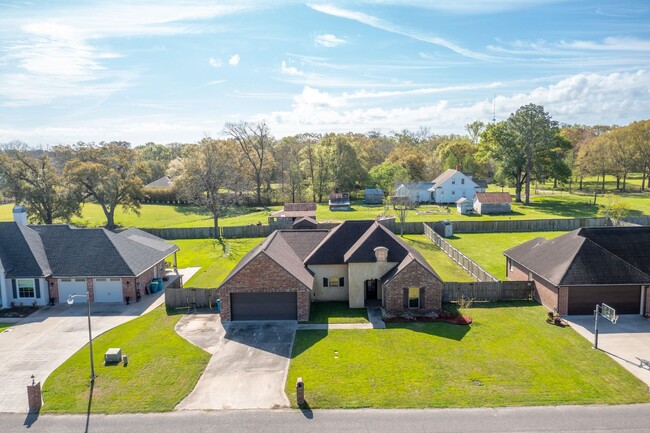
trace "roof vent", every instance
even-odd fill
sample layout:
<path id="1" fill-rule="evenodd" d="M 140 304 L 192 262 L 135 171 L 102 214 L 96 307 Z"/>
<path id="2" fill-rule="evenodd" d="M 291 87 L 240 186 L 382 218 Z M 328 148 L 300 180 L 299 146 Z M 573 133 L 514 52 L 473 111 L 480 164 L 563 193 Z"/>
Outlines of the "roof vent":
<path id="1" fill-rule="evenodd" d="M 381 246 L 374 248 L 375 255 L 377 262 L 387 262 L 388 248 Z"/>
<path id="2" fill-rule="evenodd" d="M 25 206 L 20 205 L 16 205 L 13 209 L 13 214 L 14 220 L 17 224 L 26 225 L 27 225 L 28 221 L 27 220 L 27 210 Z"/>

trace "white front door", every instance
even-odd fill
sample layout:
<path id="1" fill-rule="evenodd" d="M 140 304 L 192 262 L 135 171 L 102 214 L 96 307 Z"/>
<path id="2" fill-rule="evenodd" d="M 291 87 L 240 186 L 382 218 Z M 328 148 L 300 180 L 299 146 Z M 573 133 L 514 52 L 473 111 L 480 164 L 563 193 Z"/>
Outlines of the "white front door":
<path id="1" fill-rule="evenodd" d="M 96 278 L 94 281 L 94 302 L 101 302 L 108 303 L 123 302 L 121 278 Z"/>
<path id="2" fill-rule="evenodd" d="M 76 279 L 69 278 L 65 279 L 59 279 L 58 289 L 59 295 L 59 303 L 66 303 L 70 295 L 83 295 L 74 298 L 74 303 L 85 303 L 86 301 L 87 288 L 86 279 L 84 278 Z"/>

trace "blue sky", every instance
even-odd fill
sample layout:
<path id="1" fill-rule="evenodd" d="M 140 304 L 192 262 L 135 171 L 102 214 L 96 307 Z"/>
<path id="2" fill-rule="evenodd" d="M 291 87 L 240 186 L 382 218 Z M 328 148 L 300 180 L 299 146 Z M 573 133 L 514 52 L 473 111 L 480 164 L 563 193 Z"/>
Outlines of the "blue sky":
<path id="1" fill-rule="evenodd" d="M 18 139 L 36 146 L 83 141 L 127 140 L 136 145 L 148 142 L 194 142 L 206 135 L 219 137 L 225 122 L 266 120 L 276 137 L 304 132 L 393 131 L 425 127 L 436 133 L 462 133 L 465 124 L 475 120 L 491 121 L 494 107 L 499 121 L 524 104 L 539 103 L 559 122 L 591 124 L 623 124 L 650 117 L 650 3 L 638 1 L 486 0 L 396 0 L 312 2 L 247 0 L 227 2 L 209 1 L 26 1 L 0 0 L 0 143 Z"/>

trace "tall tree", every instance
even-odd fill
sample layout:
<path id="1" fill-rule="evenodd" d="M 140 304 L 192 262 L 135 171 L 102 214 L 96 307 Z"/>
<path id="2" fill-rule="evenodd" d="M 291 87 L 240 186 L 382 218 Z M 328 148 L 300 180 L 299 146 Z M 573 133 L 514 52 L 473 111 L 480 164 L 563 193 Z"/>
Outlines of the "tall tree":
<path id="1" fill-rule="evenodd" d="M 609 140 L 609 150 L 618 178 L 623 180 L 622 188 L 622 192 L 626 192 L 626 183 L 628 174 L 639 167 L 639 155 L 638 148 L 634 143 L 630 129 L 626 128 L 616 128 L 606 134 Z"/>
<path id="2" fill-rule="evenodd" d="M 371 185 L 382 189 L 385 195 L 389 196 L 395 193 L 395 185 L 396 183 L 408 181 L 408 171 L 399 164 L 394 163 L 385 162 L 372 168 L 369 173 L 369 178 Z"/>
<path id="3" fill-rule="evenodd" d="M 470 141 L 476 146 L 478 146 L 482 132 L 485 130 L 486 125 L 481 121 L 475 121 L 470 123 L 465 126 L 465 130 L 467 131 Z"/>
<path id="4" fill-rule="evenodd" d="M 521 202 L 521 193 L 526 177 L 526 154 L 524 149 L 518 143 L 515 134 L 505 120 L 496 124 L 489 124 L 481 136 L 481 144 L 479 148 L 479 158 L 484 161 L 490 159 L 494 160 L 498 168 L 495 177 L 502 182 L 508 181 L 513 183 L 515 188 L 515 202 Z"/>
<path id="5" fill-rule="evenodd" d="M 233 139 L 238 145 L 245 158 L 249 163 L 253 173 L 255 183 L 257 204 L 262 205 L 262 185 L 265 175 L 269 168 L 269 162 L 271 155 L 271 149 L 273 145 L 273 140 L 270 134 L 269 129 L 265 122 L 251 123 L 242 121 L 238 123 L 226 123 L 225 128 L 225 134 Z"/>
<path id="6" fill-rule="evenodd" d="M 542 106 L 533 104 L 529 104 L 519 108 L 516 112 L 509 117 L 506 121 L 514 136 L 517 146 L 523 149 L 526 157 L 525 175 L 525 203 L 530 205 L 530 186 L 535 162 L 535 158 L 540 156 L 540 154 L 553 149 L 556 142 L 556 137 L 559 133 L 559 127 L 557 122 L 552 120 L 551 116 L 546 112 Z"/>
<path id="7" fill-rule="evenodd" d="M 342 134 L 328 134 L 323 137 L 322 142 L 329 150 L 329 158 L 330 170 L 336 191 L 339 192 L 351 192 L 365 181 L 367 173 L 363 168 L 356 152 L 350 141 L 350 137 Z"/>
<path id="8" fill-rule="evenodd" d="M 312 201 L 316 203 L 316 175 L 317 171 L 316 160 L 316 154 L 315 150 L 322 137 L 318 134 L 302 134 L 298 136 L 299 140 L 304 143 L 304 147 L 300 152 L 300 161 L 299 166 L 308 182 L 312 195 Z"/>
<path id="9" fill-rule="evenodd" d="M 30 221 L 39 224 L 52 224 L 56 220 L 69 221 L 72 216 L 80 216 L 80 209 L 81 197 L 68 183 L 54 165 L 48 152 L 42 151 L 30 151 L 23 143 L 11 143 L 0 154 L 0 177 L 4 178 L 5 188 L 16 198 L 17 202 L 25 204 L 28 208 Z"/>
<path id="10" fill-rule="evenodd" d="M 403 166 L 408 171 L 410 180 L 417 182 L 426 180 L 427 170 L 427 154 L 416 146 L 409 144 L 405 144 L 399 146 L 388 155 L 387 160 L 389 162 L 397 163 Z"/>
<path id="11" fill-rule="evenodd" d="M 176 186 L 180 196 L 189 202 L 207 209 L 213 217 L 213 224 L 215 237 L 219 237 L 219 219 L 224 216 L 229 209 L 238 202 L 238 193 L 244 181 L 242 172 L 237 161 L 237 145 L 232 141 L 216 140 L 209 138 L 205 138 L 196 145 L 189 147 L 184 157 L 173 162 L 169 172 L 174 176 Z"/>
<path id="12" fill-rule="evenodd" d="M 613 172 L 613 165 L 611 156 L 609 150 L 609 141 L 607 136 L 603 134 L 596 137 L 592 140 L 588 141 L 581 146 L 577 157 L 582 170 L 587 174 L 598 176 L 601 181 L 601 189 L 604 194 L 606 175 Z"/>
<path id="13" fill-rule="evenodd" d="M 293 203 L 302 201 L 304 182 L 304 177 L 300 167 L 301 157 L 301 153 L 304 143 L 296 136 L 292 137 L 285 137 L 278 141 L 273 149 L 274 157 L 281 183 L 281 191 L 283 198 Z"/>
<path id="14" fill-rule="evenodd" d="M 458 139 L 442 142 L 437 149 L 437 155 L 443 166 L 447 168 L 454 168 L 459 167 L 458 169 L 463 168 L 470 171 L 474 171 L 475 167 L 474 156 L 478 150 L 477 146 L 467 139 Z"/>
<path id="15" fill-rule="evenodd" d="M 644 191 L 646 187 L 646 182 L 650 177 L 650 120 L 639 121 L 634 122 L 627 127 L 630 131 L 629 137 L 633 144 L 637 150 L 639 161 L 639 168 L 642 172 L 642 178 L 641 191 Z"/>
<path id="16" fill-rule="evenodd" d="M 148 169 L 141 161 L 137 153 L 125 142 L 111 142 L 98 145 L 81 145 L 73 152 L 71 157 L 65 165 L 64 173 L 79 190 L 88 198 L 93 198 L 101 207 L 107 219 L 106 227 L 111 230 L 116 228 L 115 219 L 115 211 L 118 206 L 122 207 L 124 211 L 132 211 L 138 215 L 142 200 L 145 196 L 141 175 L 147 173 Z"/>

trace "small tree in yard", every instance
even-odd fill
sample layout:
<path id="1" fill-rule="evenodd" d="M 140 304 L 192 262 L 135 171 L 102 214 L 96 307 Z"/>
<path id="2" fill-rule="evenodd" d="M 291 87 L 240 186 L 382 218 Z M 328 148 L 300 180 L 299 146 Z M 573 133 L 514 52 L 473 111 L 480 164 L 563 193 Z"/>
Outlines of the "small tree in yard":
<path id="1" fill-rule="evenodd" d="M 408 216 L 409 211 L 414 207 L 414 203 L 407 198 L 409 197 L 404 197 L 403 196 L 404 200 L 396 200 L 394 203 L 394 209 L 397 214 L 397 218 L 400 223 L 400 236 L 403 236 L 403 225 L 406 221 Z M 399 197 L 400 199 L 403 197 Z"/>
<path id="2" fill-rule="evenodd" d="M 615 196 L 611 194 L 606 195 L 604 200 L 604 204 L 600 205 L 598 212 L 598 216 L 608 218 L 610 218 L 614 224 L 618 226 L 621 220 L 625 218 L 629 213 L 629 208 L 625 202 L 619 197 Z"/>

